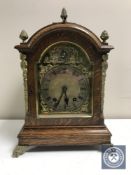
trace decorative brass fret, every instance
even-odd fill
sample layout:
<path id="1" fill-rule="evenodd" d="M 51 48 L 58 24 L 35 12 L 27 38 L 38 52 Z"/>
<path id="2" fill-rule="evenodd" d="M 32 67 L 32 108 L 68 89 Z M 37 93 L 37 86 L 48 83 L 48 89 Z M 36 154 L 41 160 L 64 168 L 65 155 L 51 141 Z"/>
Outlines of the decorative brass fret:
<path id="1" fill-rule="evenodd" d="M 106 75 L 106 71 L 108 67 L 108 63 L 107 62 L 108 58 L 108 54 L 104 54 L 102 57 L 102 86 L 101 99 L 101 109 L 103 113 L 104 100 L 104 96 L 105 84 Z"/>
<path id="2" fill-rule="evenodd" d="M 20 53 L 21 64 L 20 62 L 20 64 L 23 71 L 23 77 L 24 85 L 24 89 L 25 103 L 25 109 L 27 113 L 28 109 L 28 94 L 27 81 L 27 64 L 26 55 L 22 53 Z"/>

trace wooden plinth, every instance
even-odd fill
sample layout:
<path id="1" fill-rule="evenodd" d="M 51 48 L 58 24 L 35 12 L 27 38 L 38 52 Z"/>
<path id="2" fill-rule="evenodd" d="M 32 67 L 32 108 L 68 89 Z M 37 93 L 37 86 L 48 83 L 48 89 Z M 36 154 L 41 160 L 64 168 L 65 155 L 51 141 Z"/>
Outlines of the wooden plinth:
<path id="1" fill-rule="evenodd" d="M 101 126 L 92 126 L 88 127 L 84 126 L 78 127 L 54 127 L 36 128 L 29 128 L 23 127 L 18 136 L 19 141 L 18 145 L 29 146 L 59 146 L 86 145 L 96 145 L 107 144 L 111 144 L 111 134 L 105 125 Z"/>

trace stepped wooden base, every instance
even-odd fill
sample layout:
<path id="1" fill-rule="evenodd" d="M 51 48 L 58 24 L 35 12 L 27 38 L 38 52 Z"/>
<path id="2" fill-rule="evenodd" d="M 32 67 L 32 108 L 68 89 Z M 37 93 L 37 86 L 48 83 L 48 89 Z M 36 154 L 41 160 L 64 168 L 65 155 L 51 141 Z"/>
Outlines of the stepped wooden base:
<path id="1" fill-rule="evenodd" d="M 88 127 L 84 126 L 76 127 L 54 127 L 36 128 L 29 128 L 23 127 L 23 128 L 19 134 L 18 137 L 19 140 L 18 145 L 16 148 L 16 152 L 14 149 L 14 157 L 17 157 L 25 152 L 22 150 L 25 150 L 26 152 L 27 146 L 79 146 L 94 145 L 111 144 L 111 134 L 105 125 L 101 126 L 92 126 Z M 20 151 L 21 149 L 22 151 L 22 152 Z"/>

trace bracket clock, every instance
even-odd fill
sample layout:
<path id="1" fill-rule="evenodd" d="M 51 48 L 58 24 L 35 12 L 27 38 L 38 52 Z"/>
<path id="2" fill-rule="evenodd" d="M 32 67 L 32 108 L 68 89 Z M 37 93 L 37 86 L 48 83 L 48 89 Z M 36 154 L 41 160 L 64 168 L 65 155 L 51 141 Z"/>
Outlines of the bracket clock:
<path id="1" fill-rule="evenodd" d="M 23 72 L 24 84 L 25 102 L 26 112 L 24 125 L 18 136 L 18 144 L 13 152 L 13 156 L 17 157 L 25 152 L 29 146 L 73 146 L 94 145 L 111 144 L 111 134 L 104 123 L 103 110 L 104 87 L 107 65 L 108 54 L 113 47 L 109 45 L 106 41 L 108 38 L 108 32 L 103 31 L 99 39 L 95 34 L 88 29 L 78 24 L 67 22 L 67 14 L 65 9 L 63 9 L 61 14 L 62 22 L 51 24 L 39 30 L 29 39 L 27 34 L 25 31 L 21 31 L 20 38 L 24 41 L 15 47 L 20 53 L 21 65 Z M 25 42 L 26 38 L 29 41 Z"/>

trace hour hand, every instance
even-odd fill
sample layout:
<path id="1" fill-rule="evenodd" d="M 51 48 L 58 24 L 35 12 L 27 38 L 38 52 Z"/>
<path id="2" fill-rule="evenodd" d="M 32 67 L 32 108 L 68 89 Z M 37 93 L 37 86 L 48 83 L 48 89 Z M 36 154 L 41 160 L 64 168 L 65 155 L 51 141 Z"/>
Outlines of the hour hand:
<path id="1" fill-rule="evenodd" d="M 64 92 L 65 96 L 64 100 L 66 105 L 68 106 L 69 98 L 67 97 L 66 90 L 67 92 L 67 87 L 66 87 Z"/>
<path id="2" fill-rule="evenodd" d="M 68 106 L 69 98 L 65 97 L 64 100 L 67 106 Z"/>
<path id="3" fill-rule="evenodd" d="M 58 108 L 57 107 L 59 104 L 63 95 L 63 92 L 57 101 L 56 99 L 55 105 L 54 103 L 54 108 Z"/>

